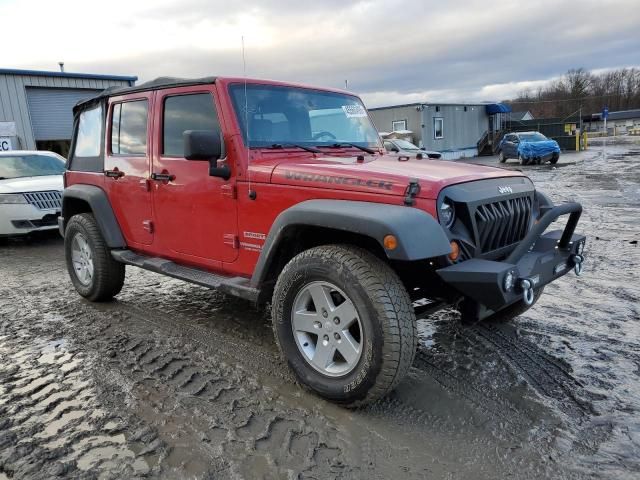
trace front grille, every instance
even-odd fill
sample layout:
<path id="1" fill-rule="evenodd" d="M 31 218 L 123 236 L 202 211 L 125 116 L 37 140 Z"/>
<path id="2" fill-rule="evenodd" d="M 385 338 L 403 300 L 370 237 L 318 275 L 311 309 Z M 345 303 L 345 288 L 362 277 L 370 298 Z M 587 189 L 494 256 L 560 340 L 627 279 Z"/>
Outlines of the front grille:
<path id="1" fill-rule="evenodd" d="M 61 209 L 61 198 L 62 196 L 60 191 L 45 191 L 41 192 L 37 192 L 25 193 L 23 194 L 28 202 L 32 205 L 41 210 L 54 209 Z"/>
<path id="2" fill-rule="evenodd" d="M 476 206 L 475 219 L 478 235 L 477 244 L 482 254 L 517 243 L 524 238 L 528 231 L 532 208 L 532 198 L 524 196 Z"/>

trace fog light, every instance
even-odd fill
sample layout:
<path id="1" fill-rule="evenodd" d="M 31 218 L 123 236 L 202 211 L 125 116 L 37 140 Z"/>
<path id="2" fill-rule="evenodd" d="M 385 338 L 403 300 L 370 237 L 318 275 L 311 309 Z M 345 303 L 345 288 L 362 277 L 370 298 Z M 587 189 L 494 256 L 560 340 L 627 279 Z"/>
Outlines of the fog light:
<path id="1" fill-rule="evenodd" d="M 448 256 L 450 260 L 455 262 L 459 257 L 460 253 L 460 248 L 457 242 L 455 241 L 451 241 L 450 244 L 452 250 L 450 254 Z"/>
<path id="2" fill-rule="evenodd" d="M 383 240 L 384 247 L 388 250 L 394 250 L 396 249 L 398 245 L 397 238 L 393 235 L 386 235 Z"/>
<path id="3" fill-rule="evenodd" d="M 511 291 L 514 285 L 515 279 L 514 273 L 510 271 L 505 275 L 504 280 L 503 286 L 505 291 Z"/>

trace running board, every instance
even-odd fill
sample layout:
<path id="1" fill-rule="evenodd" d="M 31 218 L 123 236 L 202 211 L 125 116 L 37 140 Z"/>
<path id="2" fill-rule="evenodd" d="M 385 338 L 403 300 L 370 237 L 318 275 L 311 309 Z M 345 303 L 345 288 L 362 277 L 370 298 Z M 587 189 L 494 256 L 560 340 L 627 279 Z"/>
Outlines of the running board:
<path id="1" fill-rule="evenodd" d="M 114 259 L 122 263 L 139 267 L 143 269 L 158 273 L 202 286 L 220 291 L 224 293 L 256 302 L 259 294 L 259 290 L 249 285 L 249 279 L 241 277 L 225 277 L 191 267 L 184 266 L 163 258 L 146 256 L 137 254 L 129 250 L 112 250 L 111 254 Z"/>

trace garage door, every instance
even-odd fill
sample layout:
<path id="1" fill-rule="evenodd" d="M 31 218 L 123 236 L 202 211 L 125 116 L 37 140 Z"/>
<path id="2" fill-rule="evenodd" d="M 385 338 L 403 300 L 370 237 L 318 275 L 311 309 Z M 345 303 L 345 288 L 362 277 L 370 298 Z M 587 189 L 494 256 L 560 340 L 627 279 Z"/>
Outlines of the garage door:
<path id="1" fill-rule="evenodd" d="M 71 138 L 73 121 L 72 107 L 79 101 L 94 95 L 101 90 L 82 89 L 48 88 L 27 87 L 26 92 L 31 122 L 34 135 L 37 141 L 48 140 L 67 140 Z"/>

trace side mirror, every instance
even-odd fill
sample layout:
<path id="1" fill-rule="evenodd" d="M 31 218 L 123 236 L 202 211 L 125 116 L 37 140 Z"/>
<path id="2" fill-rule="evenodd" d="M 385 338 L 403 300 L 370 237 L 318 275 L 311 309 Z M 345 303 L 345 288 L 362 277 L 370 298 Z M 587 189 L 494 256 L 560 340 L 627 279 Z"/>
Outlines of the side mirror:
<path id="1" fill-rule="evenodd" d="M 184 146 L 184 159 L 196 161 L 210 161 L 209 175 L 213 176 L 220 177 L 226 180 L 230 179 L 231 173 L 229 167 L 225 165 L 221 167 L 217 167 L 217 160 L 223 156 L 223 147 L 221 135 L 220 131 L 198 130 L 188 130 L 183 132 Z"/>

